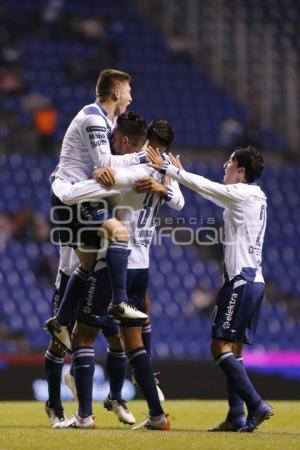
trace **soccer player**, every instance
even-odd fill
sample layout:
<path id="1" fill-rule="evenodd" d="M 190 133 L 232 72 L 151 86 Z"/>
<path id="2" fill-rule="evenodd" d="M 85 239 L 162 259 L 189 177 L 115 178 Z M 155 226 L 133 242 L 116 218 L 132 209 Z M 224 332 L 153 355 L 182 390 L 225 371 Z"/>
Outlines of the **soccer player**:
<path id="1" fill-rule="evenodd" d="M 65 355 L 65 350 L 52 338 L 45 354 L 45 370 L 48 387 L 48 399 L 46 403 L 45 410 L 49 418 L 51 425 L 66 419 L 61 401 L 61 378 Z M 60 247 L 60 257 L 57 275 L 55 282 L 55 287 L 52 299 L 52 315 L 55 316 L 56 314 L 62 299 L 70 276 L 79 265 L 79 261 L 72 248 L 70 247 Z M 69 319 L 70 328 L 72 328 L 75 322 L 75 314 L 73 312 Z"/>
<path id="2" fill-rule="evenodd" d="M 177 184 L 173 182 L 167 190 L 160 181 L 164 177 L 158 177 L 158 183 L 153 183 L 151 188 L 148 188 L 149 176 L 154 174 L 152 169 L 145 165 L 137 166 L 122 170 L 122 176 L 126 178 L 125 186 L 132 185 L 137 178 L 144 176 L 139 182 L 135 183 L 136 189 L 146 190 L 146 196 L 132 191 L 123 194 L 120 211 L 121 219 L 128 222 L 131 231 L 132 241 L 132 249 L 129 259 L 127 281 L 127 290 L 130 298 L 140 310 L 145 311 L 145 297 L 148 285 L 149 259 L 149 250 L 155 228 L 155 219 L 160 205 L 165 198 L 177 211 L 183 207 L 184 201 Z M 94 364 L 93 343 L 98 331 L 99 324 L 103 317 L 101 306 L 105 301 L 98 302 L 95 294 L 94 302 L 90 297 L 83 300 L 80 304 L 75 327 L 72 337 L 75 379 L 79 404 L 78 413 L 66 421 L 58 424 L 58 428 L 72 427 L 87 428 L 91 427 L 93 422 L 92 413 L 92 368 Z M 142 341 L 142 329 L 143 321 L 124 319 L 119 319 L 127 356 L 134 372 L 135 378 L 145 397 L 149 407 L 149 417 L 134 429 L 144 428 L 165 430 L 169 428 L 169 423 L 160 403 L 150 360 Z M 129 123 L 134 121 L 132 116 L 120 117 L 112 138 L 113 145 L 119 152 L 126 151 L 134 151 L 135 147 L 130 131 Z M 95 276 L 100 277 L 102 289 L 98 295 L 110 296 L 104 286 L 107 281 L 106 268 L 102 269 L 95 272 Z M 111 393 L 105 402 L 106 408 L 112 402 L 118 400 L 119 392 Z M 102 194 L 97 186 L 98 191 L 97 195 L 103 195 L 106 189 L 102 188 Z M 118 171 L 115 175 L 118 186 Z M 76 370 L 76 366 L 81 369 Z"/>
<path id="3" fill-rule="evenodd" d="M 147 316 L 127 304 L 126 281 L 126 275 L 129 251 L 128 246 L 129 237 L 126 228 L 117 220 L 111 217 L 108 211 L 103 208 L 96 207 L 89 203 L 83 203 L 70 209 L 64 208 L 64 203 L 53 194 L 52 199 L 52 215 L 56 222 L 62 222 L 62 227 L 58 234 L 62 245 L 72 245 L 80 261 L 80 266 L 73 273 L 68 283 L 64 298 L 58 311 L 57 317 L 48 320 L 46 326 L 49 332 L 60 337 L 67 350 L 71 351 L 67 325 L 68 317 L 75 308 L 82 289 L 95 262 L 96 256 L 96 251 L 99 247 L 99 228 L 102 224 L 102 231 L 105 230 L 110 240 L 107 255 L 107 262 L 113 289 L 110 313 L 120 317 L 143 318 Z M 96 87 L 96 99 L 95 103 L 84 106 L 72 121 L 66 132 L 63 140 L 59 163 L 55 174 L 54 187 L 56 180 L 62 180 L 70 184 L 89 179 L 94 167 L 124 167 L 145 162 L 145 155 L 141 153 L 135 153 L 128 155 L 111 155 L 109 140 L 117 118 L 127 107 L 132 101 L 130 84 L 131 78 L 127 73 L 107 68 L 100 73 Z M 93 224 L 94 230 L 90 230 Z"/>
<path id="4" fill-rule="evenodd" d="M 247 375 L 243 362 L 242 354 L 243 344 L 251 344 L 254 337 L 264 292 L 264 281 L 261 268 L 264 237 L 266 225 L 266 196 L 255 181 L 263 173 L 264 163 L 261 155 L 252 145 L 234 151 L 224 165 L 224 184 L 213 182 L 203 177 L 186 171 L 181 164 L 179 156 L 170 155 L 171 165 L 167 164 L 155 149 L 149 149 L 148 156 L 153 167 L 175 180 L 198 193 L 224 209 L 223 215 L 225 230 L 224 248 L 225 270 L 224 276 L 225 282 L 218 295 L 212 321 L 212 330 L 211 351 L 215 360 L 227 378 L 229 410 L 225 421 L 210 431 L 231 431 L 252 432 L 261 423 L 273 415 L 273 408 L 264 401 L 256 391 Z M 244 410 L 244 402 L 249 413 L 246 419 Z"/>
<path id="5" fill-rule="evenodd" d="M 102 331 L 108 342 L 108 346 L 106 360 L 106 369 L 109 376 L 110 392 L 120 392 L 120 400 L 116 401 L 111 401 L 105 406 L 110 410 L 114 411 L 119 420 L 124 423 L 130 425 L 135 423 L 135 418 L 128 409 L 125 401 L 121 398 L 121 394 L 126 372 L 126 358 L 120 338 L 118 326 L 114 323 L 112 319 L 107 317 L 98 324 Z M 65 351 L 58 342 L 52 339 L 46 352 L 45 357 L 45 370 L 48 386 L 48 390 L 49 396 L 45 406 L 45 410 L 52 426 L 66 419 L 61 400 L 61 384 L 62 372 L 65 355 Z M 79 266 L 79 260 L 71 247 L 61 247 L 60 252 L 59 268 L 55 284 L 55 289 L 52 301 L 52 313 L 55 315 L 63 297 L 66 286 L 70 276 L 75 269 Z M 71 391 L 74 399 L 77 400 L 77 394 L 72 365 L 70 371 L 64 374 L 64 382 Z M 90 277 L 87 282 L 89 288 L 85 294 L 89 300 L 93 291 L 98 292 L 102 290 L 101 281 L 96 277 L 92 278 Z M 76 315 L 74 311 L 68 325 L 71 334 L 76 318 Z M 108 305 L 106 297 L 106 302 L 103 306 L 105 313 Z M 101 251 L 99 257 L 101 259 Z M 97 264 L 101 264 L 100 260 Z"/>

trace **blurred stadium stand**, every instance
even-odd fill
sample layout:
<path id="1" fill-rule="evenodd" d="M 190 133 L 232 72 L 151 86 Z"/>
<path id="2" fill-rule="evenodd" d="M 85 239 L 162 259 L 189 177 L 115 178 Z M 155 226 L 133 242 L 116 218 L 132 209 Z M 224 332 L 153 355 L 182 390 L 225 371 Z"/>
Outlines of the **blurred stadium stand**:
<path id="1" fill-rule="evenodd" d="M 220 181 L 222 170 L 212 162 L 198 163 L 197 158 L 201 149 L 222 150 L 247 139 L 260 145 L 266 153 L 286 154 L 288 148 L 294 148 L 295 131 L 291 131 L 299 106 L 292 99 L 299 99 L 299 86 L 293 77 L 294 72 L 284 75 L 299 59 L 299 40 L 291 40 L 300 14 L 295 1 L 286 1 L 284 11 L 278 1 L 229 2 L 213 0 L 209 2 L 174 1 L 167 19 L 162 1 L 143 2 L 143 12 L 146 17 L 160 13 L 169 29 L 165 35 L 137 12 L 130 2 L 115 0 L 65 2 L 61 0 L 45 2 L 41 0 L 3 0 L 0 10 L 1 40 L 2 48 L 0 64 L 0 152 L 0 225 L 0 352 L 37 351 L 45 349 L 49 338 L 42 331 L 43 323 L 48 316 L 58 253 L 48 241 L 49 188 L 48 177 L 58 161 L 55 151 L 46 156 L 34 124 L 34 112 L 52 104 L 58 111 L 58 125 L 54 133 L 54 150 L 75 112 L 94 98 L 94 86 L 98 71 L 107 66 L 122 68 L 133 75 L 134 108 L 148 120 L 158 118 L 169 119 L 176 132 L 176 146 L 194 149 L 194 161 L 186 168 Z M 221 253 L 218 245 L 198 245 L 174 245 L 169 238 L 163 238 L 162 245 L 154 245 L 152 252 L 151 280 L 153 337 L 153 354 L 158 357 L 207 357 L 209 352 L 210 316 L 214 296 L 221 283 Z M 299 226 L 300 166 L 296 164 L 272 165 L 267 168 L 261 184 L 269 197 L 268 228 L 266 239 L 264 272 L 269 285 L 256 341 L 258 349 L 297 349 L 300 344 L 300 287 Z M 217 234 L 221 225 L 221 211 L 191 191 L 185 190 L 186 206 L 180 215 L 164 208 L 159 231 L 168 226 L 171 233 L 178 218 L 183 219 L 176 226 L 191 228 L 193 235 L 208 243 L 207 229 L 198 232 L 199 228 L 212 226 Z M 190 25 L 187 41 L 197 43 L 202 66 L 194 55 L 195 48 L 182 42 L 183 24 Z M 255 60 L 263 42 L 273 50 L 270 58 Z M 177 238 L 184 244 L 189 237 L 183 228 Z M 104 352 L 106 347 L 103 340 L 97 340 L 98 351 Z M 270 77 L 271 88 L 264 87 L 265 75 Z M 284 39 L 279 31 L 282 20 L 285 24 Z M 203 6 L 202 14 L 195 10 L 197 2 Z M 284 54 L 287 59 L 286 65 L 279 62 Z M 228 76 L 229 67 L 237 79 Z M 255 96 L 259 104 L 249 101 Z M 200 26 L 195 28 L 195 16 Z"/>

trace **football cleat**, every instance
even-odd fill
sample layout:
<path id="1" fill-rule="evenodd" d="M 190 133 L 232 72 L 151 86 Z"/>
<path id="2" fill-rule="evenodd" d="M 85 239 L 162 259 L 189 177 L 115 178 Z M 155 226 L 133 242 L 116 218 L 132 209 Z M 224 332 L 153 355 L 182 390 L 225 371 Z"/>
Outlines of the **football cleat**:
<path id="1" fill-rule="evenodd" d="M 74 376 L 68 371 L 69 372 L 65 372 L 64 377 L 63 375 L 64 384 L 68 387 L 72 394 L 73 398 L 73 400 L 78 401 L 77 392 Z"/>
<path id="2" fill-rule="evenodd" d="M 132 304 L 128 302 L 122 302 L 119 304 L 114 304 L 110 303 L 108 307 L 108 311 L 109 315 L 110 315 L 117 318 L 132 319 L 145 319 L 149 317 L 144 313 L 140 311 Z"/>
<path id="3" fill-rule="evenodd" d="M 49 407 L 49 404 L 47 400 L 45 407 L 45 411 L 48 417 L 52 427 L 54 427 L 55 424 L 63 422 L 66 418 L 63 408 L 53 408 Z"/>
<path id="4" fill-rule="evenodd" d="M 165 431 L 169 431 L 170 429 L 170 423 L 167 413 L 166 415 L 162 415 L 157 417 L 154 417 L 148 416 L 147 419 L 138 425 L 132 428 L 132 430 L 146 429 L 150 430 Z"/>
<path id="5" fill-rule="evenodd" d="M 53 425 L 53 428 L 65 429 L 66 428 L 76 428 L 87 429 L 91 429 L 95 428 L 95 422 L 93 414 L 85 418 L 81 418 L 78 414 L 75 414 L 70 416 L 65 420 L 60 422 Z"/>
<path id="6" fill-rule="evenodd" d="M 128 410 L 127 406 L 126 401 L 122 400 L 113 400 L 108 397 L 107 397 L 104 402 L 104 408 L 115 413 L 119 420 L 121 422 L 125 424 L 132 425 L 136 422 L 136 420 L 132 413 Z"/>
<path id="7" fill-rule="evenodd" d="M 52 317 L 46 321 L 45 328 L 45 330 L 49 332 L 52 336 L 54 340 L 58 342 L 58 344 L 62 346 L 66 351 L 71 352 L 72 352 L 71 338 L 70 337 L 69 331 L 67 326 L 61 325 L 58 321 L 56 317 Z"/>
<path id="8" fill-rule="evenodd" d="M 246 422 L 246 424 L 237 431 L 241 432 L 252 432 L 264 421 L 269 419 L 274 413 L 272 406 L 262 400 L 259 405 L 257 409 L 248 414 Z"/>
<path id="9" fill-rule="evenodd" d="M 238 431 L 245 425 L 246 421 L 246 416 L 242 415 L 235 418 L 229 419 L 227 415 L 227 417 L 224 422 L 223 422 L 217 426 L 208 430 L 208 431 L 213 432 L 236 432 Z"/>

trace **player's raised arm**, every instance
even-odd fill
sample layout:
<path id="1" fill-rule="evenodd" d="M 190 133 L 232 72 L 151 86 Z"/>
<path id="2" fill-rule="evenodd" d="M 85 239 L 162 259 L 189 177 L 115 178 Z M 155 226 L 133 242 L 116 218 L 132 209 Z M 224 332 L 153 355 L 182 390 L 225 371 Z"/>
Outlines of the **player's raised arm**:
<path id="1" fill-rule="evenodd" d="M 202 176 L 191 173 L 184 169 L 181 163 L 179 155 L 175 158 L 170 152 L 169 156 L 171 164 L 163 160 L 156 150 L 148 147 L 147 151 L 147 155 L 152 167 L 175 180 L 179 183 L 195 191 L 214 202 L 220 206 L 230 206 L 230 204 L 235 204 L 244 200 L 245 198 L 245 193 L 239 188 L 238 184 L 230 185 L 222 185 L 224 184 L 214 182 Z"/>
<path id="2" fill-rule="evenodd" d="M 134 191 L 141 193 L 145 193 L 149 192 L 157 194 L 173 209 L 180 211 L 183 207 L 185 203 L 184 198 L 177 182 L 169 178 L 167 182 L 161 182 L 150 176 L 141 178 L 135 181 L 134 186 Z"/>
<path id="3" fill-rule="evenodd" d="M 90 155 L 94 163 L 95 167 L 110 167 L 114 169 L 121 167 L 125 167 L 136 164 L 145 163 L 146 159 L 145 153 L 143 151 L 130 154 L 120 155 L 113 155 L 111 152 L 110 144 L 108 136 L 109 135 L 109 131 L 103 117 L 96 114 L 89 114 L 82 125 L 81 132 L 86 148 Z"/>

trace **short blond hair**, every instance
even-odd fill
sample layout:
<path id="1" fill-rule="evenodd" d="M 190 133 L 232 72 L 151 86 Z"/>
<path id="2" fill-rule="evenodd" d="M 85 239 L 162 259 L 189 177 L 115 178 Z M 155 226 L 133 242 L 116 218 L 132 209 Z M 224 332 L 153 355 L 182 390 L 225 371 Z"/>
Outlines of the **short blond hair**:
<path id="1" fill-rule="evenodd" d="M 122 82 L 126 82 L 130 83 L 132 77 L 128 73 L 121 71 L 113 69 L 106 69 L 101 71 L 98 78 L 96 86 L 96 97 L 103 100 L 107 99 L 111 94 L 114 87 L 116 81 Z"/>

